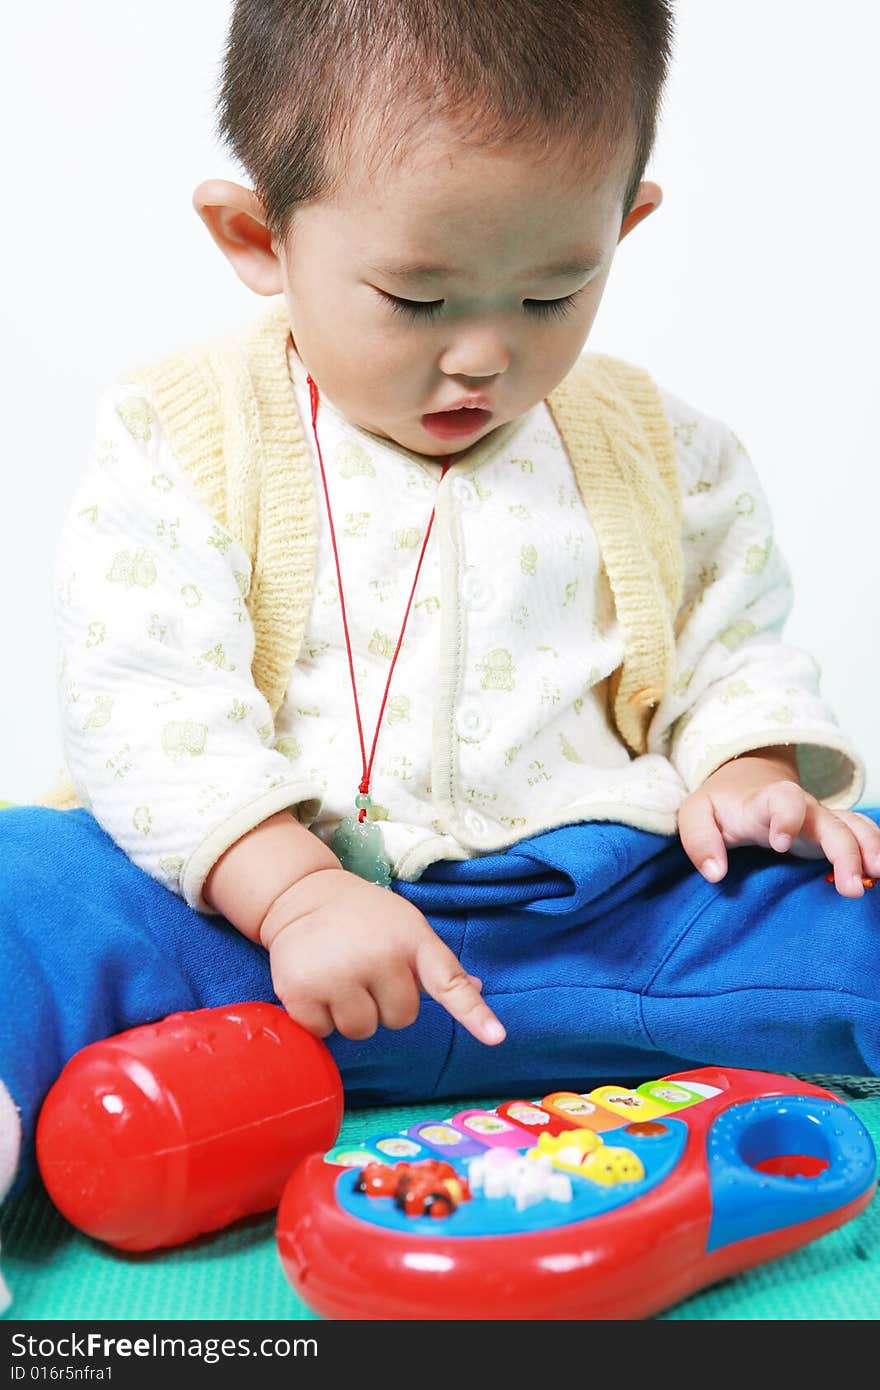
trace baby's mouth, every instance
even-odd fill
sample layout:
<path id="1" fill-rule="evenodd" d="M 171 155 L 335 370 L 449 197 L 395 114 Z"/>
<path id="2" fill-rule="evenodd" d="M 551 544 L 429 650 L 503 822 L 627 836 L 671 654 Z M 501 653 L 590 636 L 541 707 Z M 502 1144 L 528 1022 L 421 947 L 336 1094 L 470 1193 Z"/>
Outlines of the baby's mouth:
<path id="1" fill-rule="evenodd" d="M 436 437 L 443 438 L 462 438 L 478 432 L 492 419 L 492 411 L 481 408 L 466 407 L 454 410 L 433 412 L 422 415 L 421 422 L 424 429 Z"/>

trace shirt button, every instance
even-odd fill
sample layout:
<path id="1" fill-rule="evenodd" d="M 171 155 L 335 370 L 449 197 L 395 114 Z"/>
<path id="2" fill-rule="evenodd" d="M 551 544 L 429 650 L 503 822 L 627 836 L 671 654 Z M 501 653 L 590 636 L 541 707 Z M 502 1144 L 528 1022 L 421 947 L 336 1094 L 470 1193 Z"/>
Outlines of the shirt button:
<path id="1" fill-rule="evenodd" d="M 489 731 L 491 727 L 491 721 L 479 706 L 472 704 L 462 706 L 457 712 L 455 720 L 456 731 L 462 739 L 470 742 L 482 739 Z"/>
<path id="2" fill-rule="evenodd" d="M 461 595 L 466 606 L 472 610 L 478 610 L 484 608 L 492 597 L 492 590 L 489 584 L 478 572 L 470 571 L 463 576 L 461 583 Z"/>
<path id="3" fill-rule="evenodd" d="M 490 833 L 487 821 L 478 812 L 468 807 L 463 813 L 462 822 L 468 833 L 475 839 L 485 839 Z"/>
<path id="4" fill-rule="evenodd" d="M 462 507 L 473 508 L 478 504 L 479 499 L 474 484 L 464 477 L 457 477 L 452 484 L 453 494 Z"/>

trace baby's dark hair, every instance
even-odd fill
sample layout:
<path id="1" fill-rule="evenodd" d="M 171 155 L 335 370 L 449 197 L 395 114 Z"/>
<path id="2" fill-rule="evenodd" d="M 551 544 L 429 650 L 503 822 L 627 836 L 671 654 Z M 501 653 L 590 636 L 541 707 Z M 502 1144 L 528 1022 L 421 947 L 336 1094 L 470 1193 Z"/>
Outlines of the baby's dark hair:
<path id="1" fill-rule="evenodd" d="M 414 147 L 435 117 L 449 122 L 463 142 L 486 147 L 521 144 L 550 152 L 561 144 L 582 160 L 604 144 L 612 150 L 628 139 L 633 145 L 632 170 L 624 196 L 624 215 L 632 204 L 652 147 L 671 45 L 672 23 L 670 0 L 236 0 L 230 25 L 219 100 L 218 129 L 250 177 L 264 205 L 271 233 L 283 239 L 298 205 L 331 195 L 346 176 L 349 141 L 372 118 L 370 171 Z"/>

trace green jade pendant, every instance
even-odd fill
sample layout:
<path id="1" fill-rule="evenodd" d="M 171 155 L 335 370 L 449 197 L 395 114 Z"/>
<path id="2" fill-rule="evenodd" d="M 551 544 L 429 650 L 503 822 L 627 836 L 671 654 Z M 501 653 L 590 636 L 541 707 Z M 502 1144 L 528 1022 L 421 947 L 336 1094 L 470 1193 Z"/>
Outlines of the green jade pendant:
<path id="1" fill-rule="evenodd" d="M 332 840 L 332 849 L 345 870 L 388 889 L 391 882 L 391 865 L 385 853 L 383 837 L 379 825 L 369 819 L 369 815 L 362 823 L 357 816 L 347 816 L 340 823 Z M 355 798 L 356 808 L 368 810 L 372 805 L 371 796 L 359 793 Z"/>

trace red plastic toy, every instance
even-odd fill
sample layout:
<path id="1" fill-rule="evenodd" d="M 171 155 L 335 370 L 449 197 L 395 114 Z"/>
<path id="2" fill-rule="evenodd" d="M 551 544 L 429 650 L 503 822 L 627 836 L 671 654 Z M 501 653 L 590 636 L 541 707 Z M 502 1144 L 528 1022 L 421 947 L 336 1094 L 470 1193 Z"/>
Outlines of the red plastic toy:
<path id="1" fill-rule="evenodd" d="M 876 1189 L 876 1159 L 870 1138 L 853 1111 L 825 1089 L 783 1076 L 724 1068 L 703 1068 L 644 1083 L 636 1090 L 604 1085 L 586 1095 L 558 1092 L 540 1101 L 507 1102 L 496 1111 L 469 1110 L 424 1121 L 401 1134 L 380 1133 L 356 1150 L 311 1155 L 294 1172 L 278 1210 L 278 1245 L 284 1269 L 297 1292 L 319 1315 L 349 1319 L 633 1319 L 652 1315 L 706 1285 L 793 1249 L 848 1221 L 868 1205 Z M 392 1195 L 398 1184 L 390 1168 L 384 1196 L 363 1176 L 390 1154 L 425 1152 L 434 1144 L 470 1186 L 471 1198 L 440 1220 L 406 1213 Z M 555 1122 L 567 1115 L 567 1130 Z"/>
<path id="2" fill-rule="evenodd" d="M 70 1060 L 43 1103 L 36 1138 L 38 1165 L 49 1196 L 70 1222 L 86 1233 L 123 1250 L 142 1250 L 179 1244 L 245 1216 L 275 1208 L 292 1169 L 303 1155 L 332 1145 L 341 1124 L 344 1097 L 338 1070 L 327 1048 L 273 1004 L 251 1003 L 179 1014 L 88 1046 Z"/>

